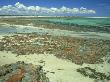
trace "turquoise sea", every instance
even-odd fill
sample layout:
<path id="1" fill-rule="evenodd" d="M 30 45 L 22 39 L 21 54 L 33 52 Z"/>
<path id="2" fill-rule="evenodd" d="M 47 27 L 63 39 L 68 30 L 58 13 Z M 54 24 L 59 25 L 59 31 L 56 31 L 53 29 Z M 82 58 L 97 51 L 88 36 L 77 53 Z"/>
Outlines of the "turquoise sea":
<path id="1" fill-rule="evenodd" d="M 80 17 L 82 18 L 78 17 L 80 18 L 61 18 L 57 19 L 59 18 L 56 18 L 52 19 L 54 18 L 50 19 L 52 18 L 48 19 L 42 19 L 48 21 L 48 22 L 59 23 L 63 24 L 76 25 L 74 24 L 81 25 L 86 25 L 97 26 L 110 27 L 110 18 L 103 18 L 105 17 L 101 18 L 96 18 L 98 17 L 94 18 L 96 17 L 93 18 L 89 17 L 91 18 L 87 17 Z"/>
<path id="2" fill-rule="evenodd" d="M 97 32 L 110 33 L 110 18 L 94 18 L 84 17 L 86 18 L 82 17 L 43 17 L 45 18 L 33 19 L 35 20 L 31 19 L 33 24 L 35 23 L 37 24 L 38 22 L 36 21 L 40 20 L 41 22 L 44 21 L 51 23 L 60 24 L 65 25 L 74 26 L 76 27 L 73 27 L 68 28 L 68 26 L 63 27 L 65 28 L 66 27 L 68 29 L 72 28 L 71 29 L 72 31 L 76 31 L 81 32 L 81 31 L 86 32 Z M 24 33 L 37 32 L 42 33 L 40 29 L 38 30 L 37 30 L 34 28 L 29 28 L 31 27 L 27 28 L 29 27 L 23 28 L 18 28 L 14 26 L 0 26 L 0 34 L 9 33 Z"/>

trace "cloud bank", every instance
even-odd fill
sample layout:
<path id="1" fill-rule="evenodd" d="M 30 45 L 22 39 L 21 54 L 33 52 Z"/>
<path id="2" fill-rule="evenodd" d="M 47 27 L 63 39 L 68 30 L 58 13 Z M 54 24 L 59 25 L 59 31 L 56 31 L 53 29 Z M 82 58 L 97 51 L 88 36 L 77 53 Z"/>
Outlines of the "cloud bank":
<path id="1" fill-rule="evenodd" d="M 60 8 L 51 7 L 51 8 L 36 6 L 26 6 L 23 4 L 18 2 L 14 5 L 12 5 L 2 6 L 0 9 L 0 15 L 57 15 L 61 14 L 59 15 L 64 14 L 95 14 L 96 13 L 95 10 L 89 9 L 83 7 L 79 8 L 68 8 L 64 6 L 63 6 Z"/>

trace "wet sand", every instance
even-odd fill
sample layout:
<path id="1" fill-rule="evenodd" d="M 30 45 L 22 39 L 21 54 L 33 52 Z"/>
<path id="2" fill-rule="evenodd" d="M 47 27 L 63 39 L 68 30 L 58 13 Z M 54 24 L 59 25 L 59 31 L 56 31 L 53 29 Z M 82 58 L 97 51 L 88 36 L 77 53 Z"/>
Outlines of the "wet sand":
<path id="1" fill-rule="evenodd" d="M 48 34 L 54 36 L 67 36 L 72 37 L 87 38 L 94 38 L 99 39 L 110 40 L 110 34 L 108 33 L 93 32 L 82 32 L 84 31 L 80 32 L 72 31 L 65 30 L 55 29 L 51 29 L 39 27 L 36 27 L 32 25 L 33 26 L 28 25 L 30 26 L 22 25 L 12 25 L 5 23 L 0 23 L 4 25 L 1 25 L 2 27 L 7 28 L 8 26 L 8 29 L 13 29 L 9 31 L 10 34 L 12 30 L 13 33 L 28 33 L 35 32 L 39 34 Z"/>

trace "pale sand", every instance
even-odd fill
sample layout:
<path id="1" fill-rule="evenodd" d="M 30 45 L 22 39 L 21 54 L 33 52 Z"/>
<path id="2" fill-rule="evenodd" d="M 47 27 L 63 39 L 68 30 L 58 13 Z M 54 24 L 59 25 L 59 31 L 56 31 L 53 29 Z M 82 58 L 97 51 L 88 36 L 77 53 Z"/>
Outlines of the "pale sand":
<path id="1" fill-rule="evenodd" d="M 17 62 L 18 61 L 23 61 L 27 63 L 31 63 L 37 65 L 44 65 L 43 63 L 39 63 L 40 59 L 41 60 L 45 61 L 44 71 L 45 69 L 45 71 L 50 71 L 48 72 L 47 72 L 47 76 L 48 78 L 49 76 L 50 82 L 93 82 L 93 80 L 87 77 L 83 77 L 80 73 L 76 72 L 76 69 L 80 67 L 80 66 L 75 64 L 68 61 L 67 61 L 60 59 L 59 59 L 54 56 L 50 54 L 43 54 L 35 55 L 37 54 L 31 55 L 24 55 L 16 57 L 16 55 L 11 53 L 12 52 L 0 52 L 0 65 L 8 64 Z M 62 70 L 56 70 L 58 69 L 64 69 Z M 56 74 L 51 73 L 50 72 L 56 72 L 54 73 Z"/>
<path id="2" fill-rule="evenodd" d="M 13 54 L 10 52 L 7 53 L 6 51 L 2 52 L 0 50 L 0 65 L 8 64 L 17 62 L 18 61 L 23 61 L 27 63 L 31 63 L 35 65 L 42 65 L 45 72 L 47 72 L 47 74 L 46 74 L 48 78 L 49 76 L 50 82 L 94 82 L 93 79 L 91 79 L 87 77 L 85 77 L 76 71 L 76 69 L 88 66 L 89 67 L 93 68 L 100 72 L 106 73 L 106 75 L 109 71 L 110 67 L 110 65 L 106 63 L 102 64 L 83 64 L 82 66 L 78 65 L 75 64 L 69 61 L 61 59 L 56 58 L 54 55 L 50 54 L 45 54 L 47 53 L 36 55 L 38 54 L 27 55 L 23 55 L 17 56 L 14 54 Z M 45 61 L 45 64 L 43 63 L 38 62 L 42 60 Z M 54 73 L 49 73 L 52 72 L 56 72 L 53 74 Z M 63 70 L 58 70 L 58 69 L 62 69 Z M 103 65 L 103 69 L 102 67 Z M 48 72 L 46 71 L 50 71 Z"/>
<path id="3" fill-rule="evenodd" d="M 2 37 L 4 36 L 0 35 L 0 39 L 4 38 Z"/>
<path id="4" fill-rule="evenodd" d="M 16 58 L 16 55 L 11 53 L 12 52 L 0 52 L 0 65 L 8 64 L 17 62 L 18 61 L 23 61 L 27 63 L 31 63 L 35 65 L 42 65 L 45 72 L 48 71 L 50 71 L 48 72 L 47 73 L 48 78 L 49 76 L 50 82 L 93 82 L 93 79 L 91 79 L 87 77 L 85 77 L 76 71 L 77 68 L 79 68 L 87 66 L 94 68 L 96 68 L 105 73 L 105 72 L 109 71 L 110 67 L 110 66 L 106 65 L 100 64 L 101 65 L 97 64 L 93 64 L 95 65 L 89 64 L 85 64 L 81 66 L 79 65 L 77 65 L 69 61 L 56 58 L 54 55 L 50 54 L 42 54 L 36 55 L 38 54 L 29 55 L 25 55 L 17 56 Z M 38 61 L 42 60 L 45 61 L 45 66 L 44 63 L 41 63 Z M 105 67 L 101 68 L 102 65 Z M 49 72 L 56 72 L 54 73 L 55 74 Z M 63 70 L 58 70 L 58 69 L 62 69 Z"/>

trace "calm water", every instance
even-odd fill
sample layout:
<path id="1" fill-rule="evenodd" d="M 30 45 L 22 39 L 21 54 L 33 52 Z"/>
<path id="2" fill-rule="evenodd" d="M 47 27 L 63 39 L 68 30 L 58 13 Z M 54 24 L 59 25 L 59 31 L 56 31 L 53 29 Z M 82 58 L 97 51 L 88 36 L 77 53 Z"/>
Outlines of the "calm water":
<path id="1" fill-rule="evenodd" d="M 84 25 L 98 26 L 101 26 L 110 27 L 110 18 L 65 18 L 63 19 L 64 18 L 60 19 L 55 18 L 57 19 L 44 19 L 44 20 L 55 23 L 69 24 L 72 25 L 70 24 Z"/>
<path id="2" fill-rule="evenodd" d="M 46 21 L 58 24 L 62 24 L 73 25 L 75 24 L 80 25 L 86 25 L 84 27 L 88 26 L 89 25 L 90 25 L 92 29 L 99 29 L 99 31 L 96 31 L 97 32 L 100 32 L 100 30 L 108 33 L 110 33 L 110 18 L 47 18 L 49 19 L 46 18 L 42 19 L 39 20 Z M 27 27 L 20 28 L 13 26 L 15 27 L 7 26 L 0 26 L 0 34 L 15 33 L 28 33 L 35 32 L 43 34 L 41 33 L 46 33 L 50 30 L 44 30 L 39 28 L 39 29 Z M 96 26 L 96 28 L 94 27 L 91 26 Z M 101 26 L 99 27 L 97 28 L 97 26 Z M 51 34 L 54 32 L 50 32 Z M 81 28 L 83 28 L 82 26 Z M 92 31 L 94 32 L 95 32 L 95 31 Z"/>

